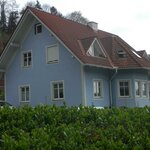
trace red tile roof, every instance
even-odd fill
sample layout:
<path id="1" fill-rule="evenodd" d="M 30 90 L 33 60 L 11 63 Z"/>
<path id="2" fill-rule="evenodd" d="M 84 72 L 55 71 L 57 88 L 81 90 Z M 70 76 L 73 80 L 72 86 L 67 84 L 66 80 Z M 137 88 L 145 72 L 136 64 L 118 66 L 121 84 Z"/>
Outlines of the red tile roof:
<path id="1" fill-rule="evenodd" d="M 119 37 L 115 35 L 101 30 L 95 31 L 89 27 L 90 26 L 80 24 L 58 16 L 53 15 L 49 13 L 34 8 L 28 7 L 27 11 L 28 10 L 30 10 L 46 27 L 50 30 L 63 42 L 65 46 L 69 48 L 71 51 L 83 64 L 88 65 L 94 65 L 102 67 L 111 68 L 115 67 L 122 68 L 150 68 L 150 62 L 142 57 L 143 56 L 138 57 L 139 55 L 134 49 L 123 40 Z M 92 42 L 96 37 L 98 40 L 102 45 L 104 49 L 107 58 L 88 56 L 87 53 L 86 53 Z M 125 58 L 119 58 L 116 51 L 117 48 L 122 48 L 125 52 L 127 57 Z"/>

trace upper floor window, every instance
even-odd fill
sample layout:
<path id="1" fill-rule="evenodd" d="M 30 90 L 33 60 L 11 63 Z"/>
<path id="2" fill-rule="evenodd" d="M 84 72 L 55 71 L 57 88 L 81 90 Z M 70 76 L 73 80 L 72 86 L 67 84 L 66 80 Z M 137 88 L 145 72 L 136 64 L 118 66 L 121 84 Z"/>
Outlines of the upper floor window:
<path id="1" fill-rule="evenodd" d="M 89 55 L 97 57 L 106 57 L 104 52 L 100 44 L 97 39 L 94 39 L 94 40 L 89 49 L 88 52 Z"/>
<path id="2" fill-rule="evenodd" d="M 130 97 L 130 84 L 129 80 L 120 80 L 119 83 L 118 87 L 119 85 L 119 97 Z"/>
<path id="3" fill-rule="evenodd" d="M 32 52 L 30 51 L 26 51 L 28 52 L 23 52 L 22 57 L 22 63 L 23 67 L 31 67 L 32 63 Z"/>
<path id="4" fill-rule="evenodd" d="M 39 22 L 38 24 L 35 24 L 35 34 L 41 33 L 42 31 L 42 26 Z"/>
<path id="5" fill-rule="evenodd" d="M 47 47 L 47 63 L 57 63 L 59 60 L 59 48 L 57 44 L 56 45 L 52 45 Z"/>
<path id="6" fill-rule="evenodd" d="M 121 50 L 120 48 L 116 50 L 119 58 L 126 58 L 127 56 L 126 52 L 122 49 Z"/>
<path id="7" fill-rule="evenodd" d="M 102 91 L 103 87 L 102 82 L 101 80 L 94 80 L 93 83 L 93 92 L 94 98 L 101 98 L 102 96 Z"/>

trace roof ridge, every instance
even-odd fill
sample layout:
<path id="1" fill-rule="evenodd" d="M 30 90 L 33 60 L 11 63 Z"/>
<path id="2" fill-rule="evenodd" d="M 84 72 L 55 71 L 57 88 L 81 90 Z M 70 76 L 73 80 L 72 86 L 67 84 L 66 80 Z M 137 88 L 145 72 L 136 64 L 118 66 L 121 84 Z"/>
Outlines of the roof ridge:
<path id="1" fill-rule="evenodd" d="M 41 9 L 40 9 L 33 7 L 28 6 L 26 7 L 30 9 L 30 10 L 34 9 L 35 10 L 40 11 L 44 13 L 48 14 L 57 18 L 59 18 L 67 21 L 70 22 L 81 25 L 82 26 L 89 27 L 87 25 L 74 21 L 66 18 L 62 16 L 55 15 Z"/>

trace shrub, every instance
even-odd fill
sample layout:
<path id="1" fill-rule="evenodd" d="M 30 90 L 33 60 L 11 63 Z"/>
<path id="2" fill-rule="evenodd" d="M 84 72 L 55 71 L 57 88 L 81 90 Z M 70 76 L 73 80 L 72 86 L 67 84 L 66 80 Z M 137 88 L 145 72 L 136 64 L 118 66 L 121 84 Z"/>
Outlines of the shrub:
<path id="1" fill-rule="evenodd" d="M 97 150 L 102 149 L 150 149 L 150 107 L 140 108 L 128 108 L 96 109 L 92 107 L 73 107 L 69 108 L 65 106 L 61 107 L 51 106 L 38 106 L 34 108 L 28 106 L 21 108 L 15 108 L 11 109 L 7 107 L 0 109 L 0 149 L 55 149 L 59 150 L 86 149 L 93 149 Z"/>

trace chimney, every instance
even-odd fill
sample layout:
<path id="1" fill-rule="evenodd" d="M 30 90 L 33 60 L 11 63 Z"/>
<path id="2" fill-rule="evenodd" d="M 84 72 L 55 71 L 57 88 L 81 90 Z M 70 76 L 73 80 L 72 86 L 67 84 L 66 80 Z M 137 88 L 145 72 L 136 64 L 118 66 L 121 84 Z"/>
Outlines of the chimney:
<path id="1" fill-rule="evenodd" d="M 98 29 L 98 23 L 91 21 L 92 22 L 88 22 L 87 25 L 95 31 L 99 30 Z"/>

